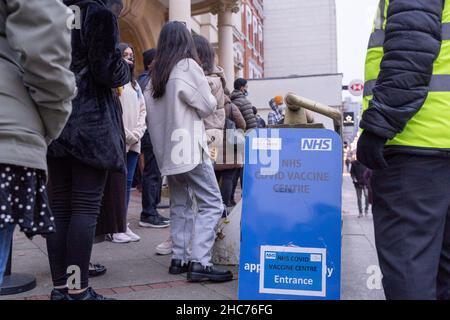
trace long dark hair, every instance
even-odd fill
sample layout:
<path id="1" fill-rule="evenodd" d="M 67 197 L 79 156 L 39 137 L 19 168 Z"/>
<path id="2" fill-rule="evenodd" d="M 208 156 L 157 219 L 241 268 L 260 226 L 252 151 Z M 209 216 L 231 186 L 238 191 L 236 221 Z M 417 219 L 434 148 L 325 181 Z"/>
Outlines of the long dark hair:
<path id="1" fill-rule="evenodd" d="M 168 80 L 173 69 L 181 60 L 189 58 L 199 62 L 198 55 L 191 35 L 184 23 L 175 21 L 172 21 L 165 24 L 160 34 L 156 56 L 150 68 L 153 91 L 153 97 L 156 99 L 163 97 L 165 93 Z"/>
<path id="2" fill-rule="evenodd" d="M 194 35 L 193 37 L 194 43 L 196 47 L 201 64 L 202 67 L 206 74 L 210 74 L 214 72 L 215 66 L 215 53 L 214 49 L 209 41 L 204 37 L 200 35 Z"/>
<path id="3" fill-rule="evenodd" d="M 130 68 L 131 77 L 130 81 L 134 89 L 137 90 L 137 86 L 138 84 L 136 80 L 135 71 L 135 66 L 136 60 L 134 47 L 127 43 L 121 43 L 118 45 L 122 55 L 123 55 L 126 49 L 130 48 L 132 50 L 134 57 L 133 64 L 133 68 Z"/>

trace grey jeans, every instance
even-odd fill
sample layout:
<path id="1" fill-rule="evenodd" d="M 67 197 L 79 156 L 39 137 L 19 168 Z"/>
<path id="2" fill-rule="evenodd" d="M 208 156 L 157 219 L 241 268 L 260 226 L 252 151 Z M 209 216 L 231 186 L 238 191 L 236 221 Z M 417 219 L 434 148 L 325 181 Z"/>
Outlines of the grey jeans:
<path id="1" fill-rule="evenodd" d="M 224 208 L 220 191 L 211 161 L 207 159 L 190 172 L 167 177 L 170 191 L 171 213 L 171 232 L 173 244 L 173 259 L 178 259 L 184 262 L 190 261 L 199 262 L 204 266 L 211 266 L 211 253 L 215 240 L 216 234 L 215 229 L 222 215 Z M 193 196 L 197 202 L 198 212 L 194 213 L 192 200 Z"/>

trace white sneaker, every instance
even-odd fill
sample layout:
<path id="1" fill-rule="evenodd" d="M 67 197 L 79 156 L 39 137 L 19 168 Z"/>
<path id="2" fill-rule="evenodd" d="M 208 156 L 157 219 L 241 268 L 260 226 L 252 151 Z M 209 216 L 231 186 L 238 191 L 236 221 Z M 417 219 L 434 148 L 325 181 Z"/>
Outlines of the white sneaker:
<path id="1" fill-rule="evenodd" d="M 140 241 L 141 237 L 136 234 L 129 228 L 129 223 L 127 226 L 127 230 L 125 234 L 130 238 L 132 242 L 136 242 Z"/>
<path id="2" fill-rule="evenodd" d="M 156 247 L 156 253 L 160 255 L 168 255 L 172 254 L 173 248 L 173 244 L 171 239 L 170 238 L 164 242 L 160 244 Z"/>
<path id="3" fill-rule="evenodd" d="M 130 237 L 125 233 L 118 233 L 110 235 L 110 238 L 111 242 L 116 243 L 128 243 L 132 241 Z"/>

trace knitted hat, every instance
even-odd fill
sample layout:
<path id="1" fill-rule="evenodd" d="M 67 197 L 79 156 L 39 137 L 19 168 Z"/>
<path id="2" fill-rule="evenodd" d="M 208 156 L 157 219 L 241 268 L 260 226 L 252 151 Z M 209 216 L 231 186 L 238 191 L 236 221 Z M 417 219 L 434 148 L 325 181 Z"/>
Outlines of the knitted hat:
<path id="1" fill-rule="evenodd" d="M 276 96 L 274 99 L 275 103 L 278 105 L 282 105 L 284 102 L 284 98 L 281 96 Z"/>

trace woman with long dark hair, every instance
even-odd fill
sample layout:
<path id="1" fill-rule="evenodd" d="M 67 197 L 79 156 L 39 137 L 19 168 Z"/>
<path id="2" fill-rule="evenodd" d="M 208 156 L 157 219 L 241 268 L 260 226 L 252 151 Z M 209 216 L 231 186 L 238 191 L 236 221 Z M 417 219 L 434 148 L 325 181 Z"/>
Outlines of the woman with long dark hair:
<path id="1" fill-rule="evenodd" d="M 198 53 L 202 68 L 205 74 L 211 89 L 211 92 L 217 100 L 217 108 L 215 112 L 206 118 L 204 120 L 205 127 L 208 140 L 209 149 L 214 149 L 215 158 L 217 158 L 217 148 L 222 146 L 223 135 L 225 124 L 225 108 L 224 110 L 225 99 L 224 90 L 226 86 L 226 83 L 223 69 L 216 65 L 215 60 L 215 54 L 214 49 L 210 43 L 205 37 L 198 35 L 193 36 L 195 46 Z"/>
<path id="2" fill-rule="evenodd" d="M 156 158 L 162 175 L 168 177 L 171 206 L 171 230 L 173 245 L 173 257 L 169 271 L 172 275 L 187 272 L 188 281 L 227 281 L 233 278 L 232 273 L 214 268 L 211 262 L 211 252 L 215 239 L 215 228 L 224 211 L 220 192 L 209 156 L 203 119 L 212 114 L 217 109 L 217 102 L 212 94 L 207 80 L 201 67 L 191 34 L 182 22 L 168 22 L 161 31 L 156 57 L 151 68 L 151 87 L 145 93 L 147 101 L 149 130 Z M 194 223 L 194 213 L 191 208 L 192 198 L 193 193 L 198 205 L 198 212 Z M 188 246 L 192 247 L 189 255 Z"/>
<path id="3" fill-rule="evenodd" d="M 131 81 L 120 88 L 119 98 L 122 106 L 122 117 L 124 126 L 126 141 L 126 145 L 127 159 L 126 157 L 127 171 L 126 208 L 128 208 L 133 180 L 141 151 L 141 140 L 146 130 L 146 108 L 143 93 L 138 83 L 135 79 L 134 72 L 135 57 L 134 56 L 134 49 L 128 44 L 122 42 L 119 46 L 122 56 L 128 63 L 131 70 Z M 141 238 L 131 230 L 127 224 L 126 232 L 122 233 L 115 233 L 110 236 L 111 241 L 115 243 L 120 243 L 137 242 Z"/>

